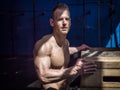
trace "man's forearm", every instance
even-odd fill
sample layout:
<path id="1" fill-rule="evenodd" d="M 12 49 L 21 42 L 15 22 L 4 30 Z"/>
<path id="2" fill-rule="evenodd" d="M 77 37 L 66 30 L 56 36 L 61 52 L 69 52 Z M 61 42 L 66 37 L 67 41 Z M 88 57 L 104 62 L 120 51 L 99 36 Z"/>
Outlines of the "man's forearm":
<path id="1" fill-rule="evenodd" d="M 40 74 L 38 75 L 40 79 L 43 83 L 49 83 L 58 81 L 66 79 L 71 78 L 74 74 L 72 70 L 73 67 L 69 67 L 69 68 L 59 70 L 55 69 L 57 70 L 53 69 L 49 69 L 46 73 L 45 71 L 41 76 Z"/>
<path id="2" fill-rule="evenodd" d="M 90 47 L 85 44 L 80 45 L 82 46 L 74 47 L 69 47 L 69 49 L 70 55 L 71 55 L 77 52 L 84 50 L 90 49 Z"/>

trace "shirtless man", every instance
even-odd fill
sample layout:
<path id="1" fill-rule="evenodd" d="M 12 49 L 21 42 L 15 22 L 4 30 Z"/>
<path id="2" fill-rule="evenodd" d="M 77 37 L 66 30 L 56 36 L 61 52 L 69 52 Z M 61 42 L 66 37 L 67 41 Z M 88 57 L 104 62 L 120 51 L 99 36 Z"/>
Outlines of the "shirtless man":
<path id="1" fill-rule="evenodd" d="M 74 66 L 68 67 L 68 66 L 70 59 L 70 55 L 75 53 L 76 52 L 86 49 L 90 48 L 86 45 L 85 44 L 78 47 L 69 47 L 69 43 L 66 37 L 69 31 L 71 25 L 71 21 L 69 9 L 67 5 L 65 4 L 59 4 L 53 9 L 52 16 L 50 19 L 50 24 L 53 29 L 53 33 L 45 36 L 41 39 L 36 42 L 33 53 L 34 55 L 34 62 L 36 71 L 39 79 L 42 84 L 42 87 L 46 90 L 69 90 L 69 84 L 78 76 L 83 74 L 94 73 L 94 72 L 96 69 L 95 64 L 93 63 L 91 63 L 79 58 L 76 62 Z"/>

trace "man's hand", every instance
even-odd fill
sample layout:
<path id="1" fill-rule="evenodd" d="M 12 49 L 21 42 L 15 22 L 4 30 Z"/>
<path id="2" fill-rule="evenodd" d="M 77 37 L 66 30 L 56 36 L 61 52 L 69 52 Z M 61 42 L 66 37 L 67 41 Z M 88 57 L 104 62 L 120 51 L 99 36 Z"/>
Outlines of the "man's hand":
<path id="1" fill-rule="evenodd" d="M 75 70 L 78 71 L 79 74 L 81 75 L 86 74 L 90 74 L 95 72 L 96 71 L 96 67 L 97 67 L 95 63 L 96 62 L 90 61 L 88 61 L 84 59 L 81 59 L 79 58 L 76 63 L 75 66 L 76 67 Z"/>
<path id="2" fill-rule="evenodd" d="M 94 73 L 97 69 L 97 66 L 94 61 L 82 60 L 83 64 L 82 69 L 82 73 L 80 74 L 90 74 Z"/>
<path id="3" fill-rule="evenodd" d="M 85 60 L 85 59 L 80 58 L 78 59 L 77 60 L 77 61 L 73 67 L 70 67 L 72 68 L 68 71 L 69 75 L 73 76 L 66 81 L 69 83 L 69 84 L 76 79 L 79 75 L 90 74 L 94 73 L 96 70 L 96 66 L 95 62 Z"/>
<path id="4" fill-rule="evenodd" d="M 85 44 L 83 44 L 77 48 L 79 48 L 79 51 L 83 51 L 91 48 L 87 45 Z"/>

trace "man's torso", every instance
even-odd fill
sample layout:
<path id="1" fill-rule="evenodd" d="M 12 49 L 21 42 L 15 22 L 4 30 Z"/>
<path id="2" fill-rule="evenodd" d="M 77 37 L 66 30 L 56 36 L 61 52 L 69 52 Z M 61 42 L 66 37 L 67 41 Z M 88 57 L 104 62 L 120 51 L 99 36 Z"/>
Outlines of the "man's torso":
<path id="1" fill-rule="evenodd" d="M 51 65 L 50 69 L 62 69 L 67 67 L 70 59 L 69 50 L 68 42 L 66 39 L 65 42 L 62 46 L 59 46 L 56 42 L 54 37 L 52 36 L 49 37 L 51 38 L 47 38 L 50 40 L 45 40 L 46 41 L 48 42 L 45 42 L 45 43 L 50 45 L 50 49 L 52 49 L 47 51 L 50 51 L 46 53 L 50 53 Z M 63 80 L 55 83 L 51 83 L 43 85 L 43 87 L 48 88 L 46 87 L 56 88 L 56 90 L 65 90 L 66 86 L 66 84 L 65 80 Z M 42 40 L 44 41 L 44 38 Z M 44 45 L 44 43 L 42 44 Z"/>

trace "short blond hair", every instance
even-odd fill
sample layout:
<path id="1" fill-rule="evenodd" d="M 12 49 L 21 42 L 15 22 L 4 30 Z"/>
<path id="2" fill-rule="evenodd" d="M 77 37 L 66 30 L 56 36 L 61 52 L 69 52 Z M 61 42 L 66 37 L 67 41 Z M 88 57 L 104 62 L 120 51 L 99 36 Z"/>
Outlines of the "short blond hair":
<path id="1" fill-rule="evenodd" d="M 55 17 L 54 16 L 54 12 L 56 11 L 56 9 L 68 10 L 69 12 L 69 8 L 67 4 L 64 3 L 60 3 L 58 4 L 53 8 L 51 18 Z"/>

